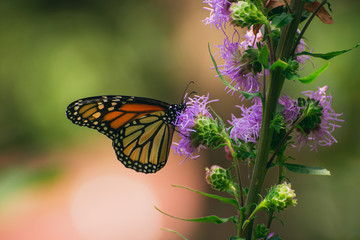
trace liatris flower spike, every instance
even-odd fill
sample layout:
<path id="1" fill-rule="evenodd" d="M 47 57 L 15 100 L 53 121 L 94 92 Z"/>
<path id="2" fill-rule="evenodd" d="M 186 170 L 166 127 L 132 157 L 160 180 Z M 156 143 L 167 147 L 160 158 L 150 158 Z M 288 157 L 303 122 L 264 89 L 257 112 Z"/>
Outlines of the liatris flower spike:
<path id="1" fill-rule="evenodd" d="M 306 145 L 315 151 L 320 146 L 329 146 L 337 142 L 332 133 L 343 121 L 332 107 L 332 97 L 328 92 L 327 85 L 315 91 L 302 92 L 304 96 L 296 99 L 283 92 L 283 86 L 291 84 L 311 84 L 328 68 L 329 62 L 306 77 L 301 70 L 315 57 L 328 60 L 356 48 L 359 44 L 351 49 L 326 53 L 314 53 L 312 48 L 305 43 L 303 36 L 309 25 L 317 15 L 324 23 L 332 23 L 331 17 L 325 8 L 330 6 L 325 2 L 296 0 L 288 1 L 229 0 L 203 0 L 211 14 L 202 23 L 215 27 L 224 38 L 216 45 L 218 52 L 212 56 L 210 44 L 208 46 L 217 79 L 221 80 L 229 94 L 239 93 L 240 97 L 234 98 L 235 112 L 227 114 L 231 119 L 224 122 L 220 117 L 209 105 L 218 100 L 210 100 L 208 95 L 190 97 L 186 102 L 186 110 L 179 114 L 175 124 L 181 136 L 180 142 L 174 144 L 175 153 L 192 158 L 197 157 L 201 148 L 212 150 L 225 148 L 224 164 L 228 167 L 222 167 L 219 158 L 206 169 L 206 181 L 214 190 L 232 195 L 225 197 L 221 194 L 206 193 L 185 187 L 187 189 L 225 204 L 233 205 L 236 214 L 226 218 L 213 215 L 184 220 L 219 224 L 229 222 L 235 223 L 236 234 L 229 239 L 258 240 L 273 240 L 281 238 L 271 230 L 272 219 L 278 218 L 277 213 L 297 204 L 296 194 L 290 183 L 282 181 L 290 180 L 287 172 L 317 175 L 330 175 L 330 171 L 320 166 L 306 166 L 299 162 L 293 163 L 294 158 L 288 154 L 288 147 L 295 146 L 300 150 Z M 256 218 L 258 211 L 266 211 L 269 215 L 267 224 L 263 224 L 262 219 Z M 274 178 L 267 177 L 268 172 L 277 173 L 277 183 L 265 182 Z M 274 186 L 267 189 L 263 186 Z"/>

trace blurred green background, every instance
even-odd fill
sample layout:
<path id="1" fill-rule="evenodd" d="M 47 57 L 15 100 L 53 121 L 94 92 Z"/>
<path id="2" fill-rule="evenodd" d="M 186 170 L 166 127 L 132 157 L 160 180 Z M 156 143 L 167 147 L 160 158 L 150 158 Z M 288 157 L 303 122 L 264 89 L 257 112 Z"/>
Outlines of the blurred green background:
<path id="1" fill-rule="evenodd" d="M 22 239 L 14 235 L 23 229 L 23 223 L 36 219 L 36 215 L 30 217 L 19 210 L 15 213 L 7 209 L 17 209 L 16 203 L 26 202 L 30 192 L 36 192 L 44 200 L 47 193 L 54 194 L 59 184 L 72 181 L 66 177 L 73 166 L 68 156 L 74 154 L 79 161 L 74 164 L 81 169 L 87 168 L 87 161 L 80 156 L 90 148 L 95 154 L 98 144 L 105 147 L 107 152 L 112 151 L 110 142 L 96 132 L 74 126 L 66 119 L 65 110 L 69 103 L 79 98 L 106 94 L 129 95 L 149 97 L 175 103 L 179 102 L 186 86 L 191 80 L 195 81 L 194 90 L 200 95 L 210 92 L 210 98 L 220 98 L 222 102 L 212 106 L 227 121 L 232 111 L 237 111 L 234 105 L 240 104 L 238 98 L 226 95 L 220 82 L 215 76 L 207 50 L 207 44 L 217 45 L 222 43 L 222 33 L 201 23 L 210 13 L 202 8 L 206 5 L 200 1 L 188 0 L 179 1 L 171 0 L 136 1 L 54 0 L 2 0 L 0 4 L 0 106 L 1 110 L 0 129 L 0 239 Z M 332 60 L 329 69 L 314 83 L 309 85 L 287 82 L 284 90 L 292 97 L 298 97 L 303 90 L 316 90 L 316 86 L 329 85 L 329 90 L 334 98 L 333 107 L 337 113 L 343 112 L 344 124 L 334 134 L 339 143 L 327 148 L 320 148 L 318 152 L 292 151 L 298 162 L 307 165 L 327 167 L 332 173 L 331 177 L 297 175 L 289 174 L 300 203 L 279 216 L 285 223 L 285 228 L 275 221 L 273 230 L 285 239 L 360 239 L 360 225 L 357 220 L 360 178 L 358 173 L 360 169 L 360 128 L 358 123 L 360 118 L 359 103 L 360 50 L 356 49 Z M 305 35 L 308 45 L 316 52 L 325 52 L 350 48 L 360 41 L 360 28 L 355 26 L 360 20 L 359 1 L 332 1 L 334 25 L 324 25 L 316 18 Z M 234 231 L 231 225 L 215 226 L 194 223 L 190 230 L 182 233 L 191 239 L 227 239 Z M 187 160 L 185 166 L 199 170 L 198 177 L 202 182 L 203 167 L 215 163 L 222 164 L 223 151 L 217 151 L 196 161 Z M 216 202 L 200 199 L 201 215 L 218 214 L 224 217 L 233 213 L 230 209 L 215 210 Z M 39 228 L 28 239 L 41 239 L 43 229 Z M 61 232 L 49 223 L 51 230 L 47 239 Z M 187 205 L 176 205 L 174 209 L 186 212 Z M 177 184 L 169 173 L 167 186 Z M 310 65 L 304 69 L 303 74 L 308 74 L 314 69 Z M 189 183 L 209 191 L 203 183 Z M 167 234 L 160 239 L 176 239 L 175 235 Z M 316 67 L 322 66 L 325 61 L 313 60 Z M 117 162 L 112 152 L 108 161 Z M 84 235 L 66 239 L 87 239 Z M 4 223 L 12 221 L 10 231 Z M 199 217 L 190 213 L 188 217 Z M 181 176 L 186 179 L 187 171 Z M 170 195 L 168 201 L 173 201 Z M 21 220 L 26 215 L 26 221 Z"/>

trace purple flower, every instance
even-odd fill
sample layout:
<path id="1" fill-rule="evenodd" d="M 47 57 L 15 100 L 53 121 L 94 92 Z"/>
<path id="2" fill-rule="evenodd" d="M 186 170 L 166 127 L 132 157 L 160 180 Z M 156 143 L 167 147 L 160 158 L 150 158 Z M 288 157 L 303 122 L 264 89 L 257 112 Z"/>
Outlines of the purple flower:
<path id="1" fill-rule="evenodd" d="M 250 41 L 246 40 L 240 43 L 238 40 L 233 41 L 235 36 L 239 37 L 237 32 L 235 32 L 231 41 L 226 35 L 223 45 L 218 46 L 220 49 L 219 56 L 225 60 L 225 62 L 223 65 L 219 66 L 221 74 L 225 76 L 226 75 L 232 79 L 231 84 L 235 83 L 234 87 L 243 91 L 250 92 L 258 92 L 261 86 L 259 79 L 262 77 L 262 73 L 254 73 L 253 65 L 252 64 L 254 59 L 244 57 L 243 52 L 244 51 L 249 48 Z M 234 90 L 227 91 L 234 93 Z"/>
<path id="2" fill-rule="evenodd" d="M 249 48 L 249 46 L 256 48 L 257 48 L 257 46 L 256 44 L 261 41 L 263 37 L 260 31 L 255 35 L 253 31 L 253 26 L 251 26 L 249 30 L 247 30 L 245 35 L 242 37 L 246 39 L 245 40 L 241 42 L 241 47 L 245 50 Z"/>
<path id="3" fill-rule="evenodd" d="M 230 21 L 230 12 L 228 9 L 229 5 L 230 5 L 229 1 L 225 0 L 206 0 L 202 3 L 206 3 L 210 6 L 208 7 L 204 7 L 204 9 L 206 9 L 210 11 L 210 16 L 204 20 L 203 21 L 205 25 L 209 24 L 214 25 L 217 29 L 221 29 L 223 25 L 225 28 L 226 22 Z"/>
<path id="4" fill-rule="evenodd" d="M 191 133 L 195 132 L 194 127 L 196 123 L 197 118 L 201 117 L 205 117 L 212 118 L 212 116 L 209 111 L 209 107 L 208 104 L 212 102 L 219 101 L 217 100 L 209 100 L 209 93 L 207 96 L 203 95 L 204 96 L 197 96 L 196 94 L 194 98 L 188 98 L 188 101 L 186 103 L 186 108 L 184 112 L 180 113 L 177 119 L 176 126 L 178 127 L 180 134 L 183 138 L 178 143 L 174 143 L 173 148 L 175 150 L 175 154 L 179 154 L 181 156 L 186 156 L 192 158 L 198 157 L 198 155 L 192 155 L 199 150 L 202 146 L 195 146 L 190 138 Z"/>
<path id="5" fill-rule="evenodd" d="M 273 232 L 269 234 L 266 239 L 267 240 L 271 239 L 275 234 L 274 232 Z"/>
<path id="6" fill-rule="evenodd" d="M 326 95 L 326 91 L 328 90 L 328 85 L 321 88 L 318 87 L 318 91 L 315 92 L 311 91 L 307 91 L 303 92 L 304 95 L 319 102 L 319 106 L 322 107 L 321 114 L 322 112 L 321 119 L 321 123 L 307 133 L 301 131 L 297 131 L 298 148 L 300 149 L 302 146 L 307 145 L 311 147 L 311 150 L 317 150 L 317 146 L 329 146 L 333 143 L 336 143 L 337 141 L 331 134 L 336 128 L 341 126 L 336 123 L 345 121 L 337 118 L 343 114 L 336 114 L 331 107 L 332 101 L 332 95 Z"/>
<path id="7" fill-rule="evenodd" d="M 296 100 L 290 98 L 288 95 L 285 94 L 279 98 L 279 104 L 284 106 L 285 107 L 282 113 L 282 114 L 284 118 L 284 123 L 288 125 L 286 126 L 290 126 L 296 120 L 299 115 L 299 108 Z"/>
<path id="8" fill-rule="evenodd" d="M 251 107 L 247 108 L 243 106 L 237 106 L 242 110 L 241 118 L 237 118 L 232 114 L 232 121 L 228 121 L 232 126 L 230 133 L 230 137 L 236 141 L 239 139 L 245 142 L 257 142 L 259 135 L 261 126 L 262 110 L 262 104 L 260 98 L 255 98 L 254 104 Z"/>
<path id="9" fill-rule="evenodd" d="M 308 51 L 310 50 L 306 43 L 305 43 L 303 39 L 300 39 L 300 41 L 295 51 L 295 53 L 300 53 L 304 51 Z M 300 64 L 304 65 L 307 60 L 308 60 L 312 63 L 310 55 L 299 55 L 295 57 L 295 60 L 299 62 Z M 298 30 L 298 33 L 300 33 L 300 30 Z M 312 52 L 312 51 L 313 50 L 309 51 Z"/>

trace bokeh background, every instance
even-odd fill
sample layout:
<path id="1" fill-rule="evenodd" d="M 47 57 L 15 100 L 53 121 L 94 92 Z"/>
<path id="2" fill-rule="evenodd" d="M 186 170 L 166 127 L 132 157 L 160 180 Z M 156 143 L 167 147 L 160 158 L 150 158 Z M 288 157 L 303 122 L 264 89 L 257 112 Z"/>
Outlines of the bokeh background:
<path id="1" fill-rule="evenodd" d="M 97 1 L 93 0 L 2 0 L 0 6 L 0 240 L 47 239 L 97 240 L 128 239 L 180 239 L 175 234 L 159 229 L 168 228 L 178 231 L 190 239 L 227 239 L 236 232 L 231 224 L 215 225 L 183 222 L 166 217 L 155 210 L 154 205 L 171 214 L 186 218 L 215 214 L 225 218 L 233 214 L 231 208 L 219 206 L 216 201 L 206 199 L 183 189 L 173 188 L 172 183 L 212 192 L 204 182 L 204 168 L 215 163 L 228 166 L 222 149 L 211 153 L 204 151 L 199 159 L 183 161 L 181 157 L 171 154 L 167 166 L 155 175 L 138 174 L 126 168 L 116 160 L 110 140 L 95 131 L 73 125 L 65 118 L 66 105 L 79 98 L 107 94 L 143 96 L 174 103 L 179 103 L 187 83 L 195 81 L 190 90 L 222 100 L 212 106 L 225 120 L 230 119 L 231 113 L 240 114 L 234 106 L 240 104 L 238 97 L 226 95 L 223 85 L 215 75 L 207 49 L 207 44 L 216 45 L 222 42 L 222 33 L 201 23 L 209 14 L 201 1 L 187 0 L 120 1 L 110 0 Z M 275 221 L 273 230 L 285 239 L 360 239 L 360 229 L 358 204 L 360 179 L 360 141 L 359 74 L 360 51 L 358 49 L 331 60 L 330 68 L 314 83 L 307 86 L 287 81 L 285 89 L 290 96 L 299 97 L 302 90 L 316 90 L 316 86 L 329 85 L 335 111 L 343 113 L 344 125 L 334 133 L 339 143 L 329 148 L 321 148 L 318 152 L 292 151 L 298 163 L 314 166 L 324 166 L 332 172 L 331 177 L 288 174 L 299 200 L 298 206 L 278 215 L 285 223 L 284 228 L 279 221 Z M 316 19 L 306 35 L 308 45 L 317 53 L 350 48 L 360 41 L 360 31 L 358 27 L 360 2 L 349 1 L 331 1 L 335 24 L 326 26 Z M 303 70 L 304 76 L 313 70 L 312 65 Z M 313 60 L 317 68 L 325 63 L 320 60 Z"/>

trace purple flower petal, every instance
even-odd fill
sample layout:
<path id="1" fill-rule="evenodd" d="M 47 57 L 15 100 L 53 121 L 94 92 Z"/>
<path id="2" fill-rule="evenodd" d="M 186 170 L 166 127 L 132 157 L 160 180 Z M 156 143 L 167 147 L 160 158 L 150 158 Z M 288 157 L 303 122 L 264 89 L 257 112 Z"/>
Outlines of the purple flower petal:
<path id="1" fill-rule="evenodd" d="M 332 95 L 326 95 L 326 91 L 328 90 L 328 86 L 321 87 L 323 88 L 318 87 L 318 91 L 314 92 L 312 91 L 307 91 L 303 92 L 304 95 L 313 99 L 319 102 L 319 106 L 323 107 L 322 111 L 321 122 L 317 127 L 317 128 L 312 130 L 309 134 L 305 134 L 302 132 L 298 131 L 297 139 L 298 141 L 298 148 L 300 149 L 302 146 L 307 145 L 311 147 L 311 150 L 317 150 L 317 146 L 329 146 L 334 143 L 337 143 L 337 140 L 332 136 L 332 132 L 337 128 L 341 126 L 336 123 L 345 121 L 337 118 L 343 114 L 336 114 L 331 107 L 332 101 Z"/>
<path id="2" fill-rule="evenodd" d="M 285 108 L 282 113 L 282 114 L 284 118 L 284 123 L 286 123 L 288 127 L 289 126 L 296 120 L 299 115 L 299 108 L 296 100 L 290 98 L 288 95 L 285 94 L 279 98 L 279 104 L 283 105 Z"/>
<path id="3" fill-rule="evenodd" d="M 245 36 L 245 40 L 241 42 L 239 41 L 240 37 L 239 33 L 235 31 L 231 39 L 227 35 L 225 38 L 222 45 L 217 46 L 221 50 L 216 54 L 219 54 L 221 58 L 225 60 L 224 64 L 219 66 L 220 73 L 224 76 L 229 76 L 231 80 L 231 84 L 237 89 L 247 92 L 253 93 L 259 91 L 262 85 L 259 80 L 264 75 L 261 73 L 254 73 L 252 63 L 252 61 L 246 60 L 243 59 L 243 52 L 251 47 L 256 48 L 256 44 L 262 37 L 260 33 L 255 36 L 252 31 L 252 29 L 247 31 Z M 229 90 L 228 92 L 234 94 L 235 90 Z"/>
<path id="4" fill-rule="evenodd" d="M 204 96 L 197 96 L 197 95 L 193 98 L 188 98 L 188 101 L 186 103 L 187 106 L 184 112 L 180 113 L 175 124 L 178 128 L 179 131 L 182 138 L 179 143 L 175 143 L 171 148 L 175 149 L 175 154 L 179 154 L 181 156 L 186 156 L 191 158 L 195 158 L 200 155 L 194 155 L 195 152 L 199 152 L 199 149 L 204 146 L 194 146 L 190 138 L 191 132 L 195 132 L 194 127 L 197 116 L 198 117 L 204 116 L 212 118 L 210 113 L 208 104 L 212 102 L 219 101 L 217 100 L 209 100 L 209 93 L 207 96 L 203 95 Z"/>
<path id="5" fill-rule="evenodd" d="M 202 3 L 206 3 L 210 6 L 208 7 L 203 7 L 206 9 L 210 11 L 210 16 L 204 20 L 203 21 L 205 25 L 210 24 L 218 29 L 221 29 L 223 25 L 225 28 L 226 22 L 230 21 L 230 12 L 228 9 L 230 2 L 226 0 L 206 0 Z"/>
<path id="6" fill-rule="evenodd" d="M 243 106 L 238 106 L 242 111 L 241 118 L 238 118 L 232 115 L 232 121 L 228 122 L 233 126 L 230 132 L 230 137 L 236 141 L 239 139 L 245 142 L 257 142 L 259 135 L 261 126 L 262 110 L 262 104 L 260 98 L 255 98 L 254 104 L 251 107 L 247 108 Z"/>

